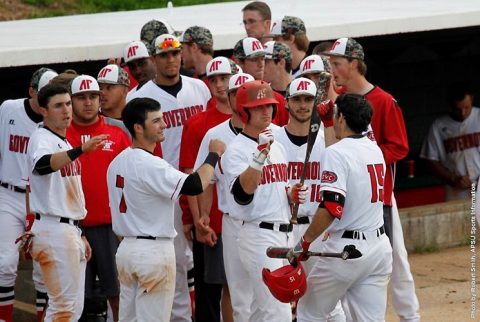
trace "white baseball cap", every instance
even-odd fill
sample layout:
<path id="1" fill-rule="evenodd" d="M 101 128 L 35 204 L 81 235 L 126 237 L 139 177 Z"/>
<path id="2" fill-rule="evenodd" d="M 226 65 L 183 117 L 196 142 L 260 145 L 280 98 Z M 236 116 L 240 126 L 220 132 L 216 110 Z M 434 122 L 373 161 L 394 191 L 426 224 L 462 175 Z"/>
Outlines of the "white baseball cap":
<path id="1" fill-rule="evenodd" d="M 74 79 L 73 80 L 71 84 L 71 95 L 74 95 L 87 92 L 95 92 L 100 93 L 99 85 L 98 84 L 96 80 L 92 76 L 86 75 L 81 75 L 79 76 L 78 76 Z"/>
<path id="2" fill-rule="evenodd" d="M 230 75 L 234 73 L 232 69 L 236 67 L 236 64 L 231 64 L 229 59 L 225 57 L 219 56 L 209 61 L 206 66 L 206 75 L 207 77 L 215 75 L 224 74 L 228 74 Z"/>
<path id="3" fill-rule="evenodd" d="M 123 51 L 124 64 L 128 64 L 127 63 L 138 59 L 147 58 L 149 57 L 149 53 L 147 48 L 145 44 L 141 41 L 133 41 L 126 46 Z"/>
<path id="4" fill-rule="evenodd" d="M 357 59 L 364 61 L 365 57 L 363 47 L 357 41 L 352 38 L 340 38 L 335 41 L 330 50 L 325 52 L 321 53 L 322 55 L 331 56 L 336 56 Z"/>
<path id="5" fill-rule="evenodd" d="M 318 72 L 326 71 L 324 63 L 320 55 L 311 55 L 306 57 L 301 61 L 299 70 L 301 75 L 312 73 L 320 73 Z"/>
<path id="6" fill-rule="evenodd" d="M 237 42 L 233 50 L 233 55 L 239 59 L 246 59 L 253 58 L 261 56 L 265 56 L 265 51 L 262 44 L 258 39 L 251 37 L 247 37 Z"/>
<path id="7" fill-rule="evenodd" d="M 58 76 L 58 75 L 55 71 L 51 70 L 46 70 L 41 76 L 38 82 L 38 91 L 50 82 L 54 77 Z"/>
<path id="8" fill-rule="evenodd" d="M 294 79 L 290 84 L 287 91 L 287 98 L 288 98 L 300 95 L 304 95 L 311 96 L 315 97 L 317 90 L 315 83 L 309 79 L 303 77 L 299 77 L 299 78 Z"/>
<path id="9" fill-rule="evenodd" d="M 181 44 L 178 39 L 174 36 L 170 34 L 165 34 L 158 36 L 155 40 L 154 44 L 155 48 L 154 55 L 156 55 L 164 52 L 173 51 L 180 51 L 181 49 Z"/>
<path id="10" fill-rule="evenodd" d="M 129 88 L 130 84 L 128 75 L 126 71 L 122 68 L 115 64 L 111 64 L 102 68 L 98 74 L 97 79 L 98 83 L 102 83 L 118 85 L 123 85 Z"/>
<path id="11" fill-rule="evenodd" d="M 254 78 L 254 77 L 249 74 L 241 72 L 239 72 L 231 77 L 229 81 L 229 85 L 228 90 L 231 91 L 238 89 L 239 87 L 248 82 L 256 80 Z"/>

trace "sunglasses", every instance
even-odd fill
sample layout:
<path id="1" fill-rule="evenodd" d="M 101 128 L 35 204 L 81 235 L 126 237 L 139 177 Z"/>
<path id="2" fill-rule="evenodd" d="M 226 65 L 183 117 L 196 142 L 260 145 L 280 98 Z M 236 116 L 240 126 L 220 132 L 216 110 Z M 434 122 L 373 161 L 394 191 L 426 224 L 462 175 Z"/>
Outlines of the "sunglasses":
<path id="1" fill-rule="evenodd" d="M 169 48 L 176 49 L 181 47 L 181 43 L 177 40 L 169 39 L 167 39 L 158 45 L 158 48 L 164 50 Z"/>

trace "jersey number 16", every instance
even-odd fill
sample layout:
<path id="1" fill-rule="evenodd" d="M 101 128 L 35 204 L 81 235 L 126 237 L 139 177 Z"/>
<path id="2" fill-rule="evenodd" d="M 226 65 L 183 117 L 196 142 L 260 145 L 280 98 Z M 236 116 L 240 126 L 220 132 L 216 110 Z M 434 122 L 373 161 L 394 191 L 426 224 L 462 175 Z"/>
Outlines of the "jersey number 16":
<path id="1" fill-rule="evenodd" d="M 384 164 L 368 164 L 367 167 L 370 177 L 372 192 L 371 203 L 375 203 L 379 201 L 383 202 L 384 198 L 384 188 L 383 190 L 384 182 Z"/>

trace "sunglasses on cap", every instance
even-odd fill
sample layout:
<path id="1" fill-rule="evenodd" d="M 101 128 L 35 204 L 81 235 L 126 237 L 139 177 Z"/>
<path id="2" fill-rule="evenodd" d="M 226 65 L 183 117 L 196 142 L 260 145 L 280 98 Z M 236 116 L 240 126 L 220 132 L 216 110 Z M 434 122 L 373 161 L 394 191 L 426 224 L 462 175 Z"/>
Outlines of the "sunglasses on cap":
<path id="1" fill-rule="evenodd" d="M 169 48 L 176 49 L 181 47 L 181 43 L 177 40 L 169 39 L 167 39 L 158 45 L 158 48 L 164 50 Z"/>

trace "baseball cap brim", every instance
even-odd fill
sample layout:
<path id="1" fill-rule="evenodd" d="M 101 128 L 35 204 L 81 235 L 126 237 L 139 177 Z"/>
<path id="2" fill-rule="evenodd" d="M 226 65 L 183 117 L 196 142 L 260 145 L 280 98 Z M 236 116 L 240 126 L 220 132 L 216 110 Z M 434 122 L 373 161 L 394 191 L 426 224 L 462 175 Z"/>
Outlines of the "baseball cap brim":
<path id="1" fill-rule="evenodd" d="M 253 53 L 247 56 L 248 55 L 245 55 L 245 59 L 248 59 L 260 57 L 265 57 L 266 55 L 267 54 L 263 51 L 260 51 Z"/>
<path id="2" fill-rule="evenodd" d="M 271 104 L 279 104 L 279 102 L 274 98 L 263 98 L 265 99 L 260 99 L 247 103 L 243 104 L 244 107 L 251 108 L 262 105 Z"/>

